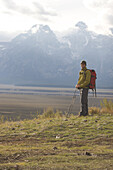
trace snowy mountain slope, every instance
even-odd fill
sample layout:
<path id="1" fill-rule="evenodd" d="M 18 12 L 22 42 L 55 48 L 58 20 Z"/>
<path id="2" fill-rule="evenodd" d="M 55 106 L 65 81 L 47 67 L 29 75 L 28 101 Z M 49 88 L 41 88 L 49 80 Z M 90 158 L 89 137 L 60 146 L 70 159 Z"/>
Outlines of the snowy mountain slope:
<path id="1" fill-rule="evenodd" d="M 80 69 L 80 61 L 83 59 L 87 60 L 88 64 L 88 67 L 96 69 L 97 73 L 98 81 L 98 86 L 103 87 L 113 87 L 113 37 L 112 35 L 108 36 L 104 35 L 99 35 L 92 32 L 88 31 L 86 23 L 79 22 L 71 32 L 59 40 L 55 34 L 48 25 L 35 25 L 29 30 L 17 36 L 10 42 L 4 43 L 0 42 L 0 83 L 21 84 L 29 84 L 34 85 L 32 84 L 40 85 L 38 84 L 49 85 L 58 85 L 73 86 L 77 81 L 78 77 L 78 73 Z"/>

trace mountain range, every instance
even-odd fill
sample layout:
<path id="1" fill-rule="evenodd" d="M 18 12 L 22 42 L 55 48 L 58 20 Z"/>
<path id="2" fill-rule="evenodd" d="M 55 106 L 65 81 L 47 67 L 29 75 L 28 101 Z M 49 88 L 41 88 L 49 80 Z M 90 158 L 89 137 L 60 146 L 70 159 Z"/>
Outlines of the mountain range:
<path id="1" fill-rule="evenodd" d="M 32 28 L 27 31 L 20 34 L 14 38 L 9 42 L 0 42 L 0 83 L 3 84 L 28 85 L 56 86 L 68 86 L 73 87 L 77 82 L 79 74 L 80 66 L 80 60 L 86 60 L 88 64 L 87 68 L 95 69 L 97 73 L 97 87 L 104 88 L 113 88 L 113 35 L 107 35 L 97 34 L 93 32 L 89 31 L 87 26 L 84 22 L 80 21 L 75 26 L 71 31 L 59 37 L 48 25 L 33 25 Z"/>

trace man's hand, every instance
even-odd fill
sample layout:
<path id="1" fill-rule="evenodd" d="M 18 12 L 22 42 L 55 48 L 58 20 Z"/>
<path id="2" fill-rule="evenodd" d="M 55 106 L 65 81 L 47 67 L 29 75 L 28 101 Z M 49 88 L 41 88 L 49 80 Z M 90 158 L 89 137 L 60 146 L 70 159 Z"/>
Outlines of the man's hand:
<path id="1" fill-rule="evenodd" d="M 80 88 L 80 84 L 79 86 L 77 83 L 76 88 Z"/>

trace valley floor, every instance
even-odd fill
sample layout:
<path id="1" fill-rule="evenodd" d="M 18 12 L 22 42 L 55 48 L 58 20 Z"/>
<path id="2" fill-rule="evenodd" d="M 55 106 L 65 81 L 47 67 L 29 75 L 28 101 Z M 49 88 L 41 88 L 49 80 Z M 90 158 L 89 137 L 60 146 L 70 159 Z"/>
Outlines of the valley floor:
<path id="1" fill-rule="evenodd" d="M 64 112 L 67 112 L 69 107 L 72 102 L 72 96 L 58 95 L 37 95 L 33 94 L 29 95 L 21 94 L 6 94 L 2 93 L 4 94 L 0 94 L 0 116 L 3 116 L 8 119 L 19 120 L 21 119 L 22 120 L 27 118 L 28 119 L 32 118 L 32 116 L 36 116 L 38 112 L 39 113 L 43 113 L 44 109 L 48 108 L 49 107 L 53 108 L 55 110 L 60 110 Z M 93 106 L 99 107 L 100 105 L 100 101 L 104 100 L 103 99 L 103 97 L 99 97 L 95 98 L 93 96 L 89 96 L 89 107 L 95 107 Z M 77 95 L 74 101 L 74 104 L 72 105 L 71 112 L 77 115 L 80 109 L 80 99 Z M 113 101 L 113 97 L 106 97 L 106 99 L 109 99 Z M 73 96 L 73 93 L 72 94 Z"/>

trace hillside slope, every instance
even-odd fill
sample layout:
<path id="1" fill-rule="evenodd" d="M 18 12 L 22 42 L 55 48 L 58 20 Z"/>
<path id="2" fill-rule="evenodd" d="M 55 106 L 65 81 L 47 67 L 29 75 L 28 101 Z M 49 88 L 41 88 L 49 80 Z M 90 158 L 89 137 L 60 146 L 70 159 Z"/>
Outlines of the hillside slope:
<path id="1" fill-rule="evenodd" d="M 68 118 L 64 117 L 54 118 L 48 119 L 36 118 L 32 120 L 27 120 L 15 122 L 8 122 L 8 121 L 0 123 L 0 169 L 28 169 L 41 169 L 45 170 L 52 169 L 56 170 L 71 169 L 79 169 L 77 170 L 84 169 L 95 170 L 106 169 L 113 170 L 113 115 L 107 114 L 91 116 L 86 117 L 82 117 L 72 116 Z"/>

